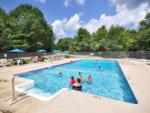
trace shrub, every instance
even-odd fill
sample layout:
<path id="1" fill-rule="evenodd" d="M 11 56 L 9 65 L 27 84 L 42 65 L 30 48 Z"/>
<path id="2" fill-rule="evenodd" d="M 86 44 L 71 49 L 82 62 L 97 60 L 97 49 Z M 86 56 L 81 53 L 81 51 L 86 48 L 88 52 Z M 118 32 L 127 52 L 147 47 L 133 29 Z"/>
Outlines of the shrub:
<path id="1" fill-rule="evenodd" d="M 65 58 L 71 58 L 71 56 L 67 55 L 65 55 Z"/>
<path id="2" fill-rule="evenodd" d="M 14 60 L 10 63 L 13 65 L 17 65 L 17 62 L 18 61 Z"/>
<path id="3" fill-rule="evenodd" d="M 24 59 L 23 62 L 25 64 L 31 63 L 33 61 L 30 59 Z"/>

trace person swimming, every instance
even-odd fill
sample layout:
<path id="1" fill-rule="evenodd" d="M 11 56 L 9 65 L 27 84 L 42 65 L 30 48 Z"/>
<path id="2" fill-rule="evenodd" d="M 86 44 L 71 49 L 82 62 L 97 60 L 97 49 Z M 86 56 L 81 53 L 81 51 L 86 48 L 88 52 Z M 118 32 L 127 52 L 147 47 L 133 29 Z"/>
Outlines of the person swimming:
<path id="1" fill-rule="evenodd" d="M 97 67 L 100 69 L 101 69 L 101 66 Z"/>
<path id="2" fill-rule="evenodd" d="M 75 62 L 71 60 L 70 63 L 71 63 Z"/>
<path id="3" fill-rule="evenodd" d="M 77 78 L 76 82 L 72 85 L 72 89 L 79 91 L 81 91 L 82 90 L 81 79 Z"/>
<path id="4" fill-rule="evenodd" d="M 59 72 L 57 76 L 62 77 L 63 76 L 62 72 Z"/>
<path id="5" fill-rule="evenodd" d="M 102 71 L 102 67 L 100 66 L 98 66 L 99 71 Z"/>
<path id="6" fill-rule="evenodd" d="M 87 79 L 87 83 L 92 83 L 93 81 L 92 76 L 90 74 Z"/>
<path id="7" fill-rule="evenodd" d="M 78 80 L 79 78 L 82 84 L 83 81 L 83 77 L 81 72 L 79 72 Z"/>
<path id="8" fill-rule="evenodd" d="M 62 72 L 60 72 L 59 75 L 62 75 Z"/>
<path id="9" fill-rule="evenodd" d="M 74 76 L 71 76 L 70 85 L 73 86 L 73 85 L 76 81 L 75 82 Z"/>

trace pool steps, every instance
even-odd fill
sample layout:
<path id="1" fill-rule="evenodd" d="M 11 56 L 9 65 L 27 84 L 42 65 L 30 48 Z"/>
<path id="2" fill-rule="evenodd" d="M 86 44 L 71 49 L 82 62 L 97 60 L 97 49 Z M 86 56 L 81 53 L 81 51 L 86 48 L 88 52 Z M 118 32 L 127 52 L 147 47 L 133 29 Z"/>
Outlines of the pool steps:
<path id="1" fill-rule="evenodd" d="M 63 88 L 59 90 L 59 91 L 54 94 L 44 92 L 40 89 L 34 87 L 34 80 L 30 80 L 26 82 L 18 85 L 16 87 L 15 85 L 15 90 L 21 93 L 25 93 L 27 95 L 35 98 L 39 100 L 45 101 L 49 101 L 55 98 L 62 92 L 66 90 L 68 90 L 68 88 Z"/>

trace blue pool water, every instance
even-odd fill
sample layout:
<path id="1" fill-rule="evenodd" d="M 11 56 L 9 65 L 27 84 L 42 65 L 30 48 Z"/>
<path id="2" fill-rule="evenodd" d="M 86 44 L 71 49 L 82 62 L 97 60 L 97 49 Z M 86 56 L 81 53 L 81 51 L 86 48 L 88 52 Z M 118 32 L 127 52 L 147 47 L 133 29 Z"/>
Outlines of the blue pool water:
<path id="1" fill-rule="evenodd" d="M 62 88 L 71 88 L 69 83 L 71 75 L 72 77 L 73 75 L 76 79 L 78 77 L 78 73 L 81 72 L 83 76 L 84 81 L 82 84 L 82 91 L 88 93 L 93 94 L 98 96 L 102 96 L 122 101 L 127 102 L 133 103 L 137 103 L 137 101 L 126 79 L 125 78 L 123 73 L 117 61 L 111 60 L 80 60 L 82 61 L 78 61 L 61 65 L 51 67 L 37 70 L 25 73 L 18 75 L 21 77 L 30 79 L 35 80 L 35 88 L 41 89 L 44 92 L 53 94 L 60 90 Z M 88 84 L 85 79 L 89 76 L 87 75 L 91 75 L 93 79 L 93 83 L 92 84 Z M 62 72 L 62 76 L 59 76 L 59 72 Z M 99 70 L 99 66 L 101 66 L 101 70 Z"/>

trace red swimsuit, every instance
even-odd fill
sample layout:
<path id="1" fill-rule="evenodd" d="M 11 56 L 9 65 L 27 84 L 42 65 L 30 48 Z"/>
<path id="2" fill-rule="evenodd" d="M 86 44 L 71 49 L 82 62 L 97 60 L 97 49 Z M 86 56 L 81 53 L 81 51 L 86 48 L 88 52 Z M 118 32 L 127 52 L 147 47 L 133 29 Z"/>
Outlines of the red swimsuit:
<path id="1" fill-rule="evenodd" d="M 71 80 L 70 83 L 70 84 L 72 87 L 75 82 L 75 80 Z"/>

